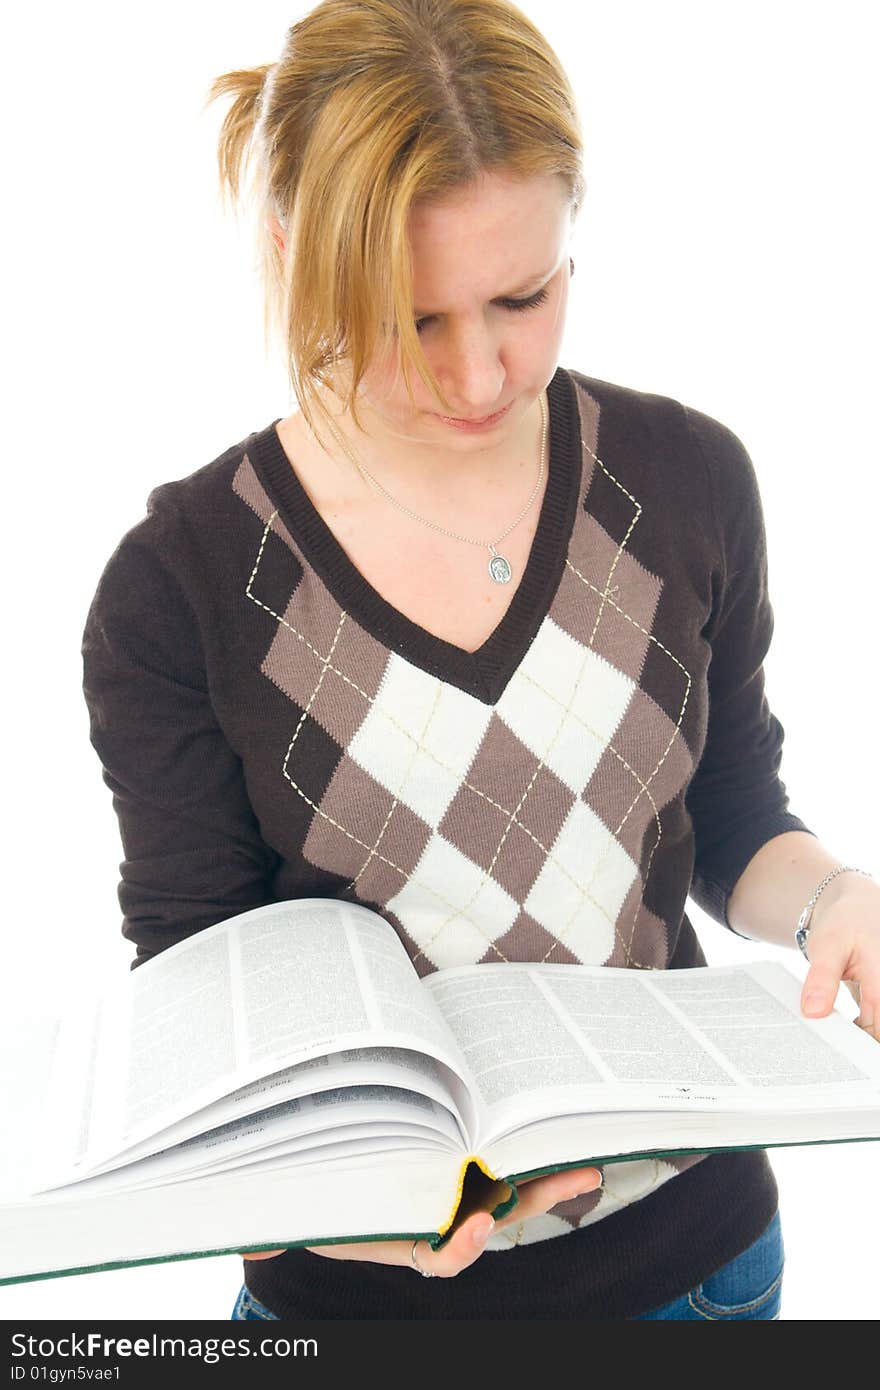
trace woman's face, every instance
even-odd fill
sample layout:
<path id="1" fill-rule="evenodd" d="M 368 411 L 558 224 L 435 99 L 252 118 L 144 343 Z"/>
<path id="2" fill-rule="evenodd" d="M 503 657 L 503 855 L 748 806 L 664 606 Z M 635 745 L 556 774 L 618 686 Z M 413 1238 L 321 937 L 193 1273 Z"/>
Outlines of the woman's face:
<path id="1" fill-rule="evenodd" d="M 438 403 L 416 372 L 410 373 L 417 408 L 412 409 L 402 376 L 396 344 L 390 344 L 383 360 L 371 367 L 361 383 L 360 396 L 372 417 L 368 428 L 417 443 L 457 452 L 491 451 L 515 436 L 519 424 L 556 372 L 565 322 L 570 274 L 568 247 L 573 226 L 565 181 L 555 175 L 521 179 L 491 173 L 449 197 L 415 208 L 408 225 L 413 257 L 416 320 L 422 348 L 458 419 L 478 422 L 504 409 L 502 420 L 482 430 L 462 430 L 439 414 Z"/>

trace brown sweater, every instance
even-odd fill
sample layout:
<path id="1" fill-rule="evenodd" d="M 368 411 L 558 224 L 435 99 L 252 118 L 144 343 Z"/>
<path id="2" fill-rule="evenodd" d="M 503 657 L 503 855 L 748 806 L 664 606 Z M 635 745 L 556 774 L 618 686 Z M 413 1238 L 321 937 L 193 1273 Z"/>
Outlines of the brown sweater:
<path id="1" fill-rule="evenodd" d="M 737 878 L 764 842 L 804 824 L 790 813 L 779 771 L 783 730 L 765 700 L 762 665 L 772 634 L 763 521 L 754 469 L 740 441 L 723 425 L 676 402 L 558 369 L 549 387 L 549 479 L 529 562 L 509 610 L 479 651 L 468 653 L 423 630 L 384 600 L 357 571 L 296 478 L 272 422 L 191 475 L 153 490 L 145 519 L 127 533 L 106 566 L 88 617 L 82 648 L 92 739 L 114 797 L 125 855 L 120 890 L 124 934 L 138 947 L 133 966 L 204 926 L 264 902 L 331 895 L 367 904 L 393 923 L 419 972 L 476 961 L 543 960 L 667 970 L 705 963 L 685 908 L 688 894 L 720 923 Z M 499 1231 L 475 1265 L 453 1280 L 423 1281 L 409 1269 L 331 1260 L 301 1249 L 246 1266 L 254 1295 L 279 1315 L 310 1317 L 625 1317 L 668 1302 L 730 1260 L 758 1236 L 776 1209 L 776 1186 L 765 1153 L 744 1152 L 609 1165 L 605 1188 L 527 1222 L 519 1246 Z"/>

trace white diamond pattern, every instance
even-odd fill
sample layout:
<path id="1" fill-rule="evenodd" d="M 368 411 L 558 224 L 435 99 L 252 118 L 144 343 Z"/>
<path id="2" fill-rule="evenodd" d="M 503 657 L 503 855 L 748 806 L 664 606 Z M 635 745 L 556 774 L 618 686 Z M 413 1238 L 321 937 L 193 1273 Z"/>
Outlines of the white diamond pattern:
<path id="1" fill-rule="evenodd" d="M 421 670 L 395 654 L 390 659 L 377 696 L 349 747 L 348 754 L 378 782 L 436 829 L 467 773 L 492 717 L 493 709 L 464 692 Z"/>
<path id="2" fill-rule="evenodd" d="M 583 964 L 603 964 L 612 952 L 614 943 L 614 923 L 638 870 L 637 866 L 597 815 L 584 802 L 576 802 L 564 823 L 548 857 L 524 903 L 525 910 L 576 955 Z"/>
<path id="3" fill-rule="evenodd" d="M 376 697 L 349 748 L 349 755 L 395 797 L 419 815 L 434 831 L 412 876 L 386 906 L 402 920 L 420 949 L 435 967 L 474 963 L 483 958 L 488 946 L 506 933 L 518 916 L 519 905 L 494 879 L 437 832 L 446 811 L 465 780 L 494 713 L 492 708 L 393 654 Z M 584 790 L 626 711 L 636 684 L 572 638 L 548 616 L 494 711 L 526 746 L 577 795 Z M 585 963 L 602 964 L 613 950 L 617 917 L 638 869 L 618 841 L 586 804 L 575 802 L 523 907 L 534 919 Z"/>
<path id="4" fill-rule="evenodd" d="M 496 712 L 531 751 L 577 794 L 582 793 L 621 721 L 636 688 L 635 683 L 590 649 L 586 649 L 549 618 L 545 619 L 521 665 L 496 706 Z"/>
<path id="5" fill-rule="evenodd" d="M 386 907 L 407 924 L 408 932 L 437 967 L 476 963 L 483 957 L 490 942 L 506 933 L 519 913 L 519 906 L 501 885 L 438 833 L 429 841 L 415 870 L 400 892 L 389 900 Z"/>

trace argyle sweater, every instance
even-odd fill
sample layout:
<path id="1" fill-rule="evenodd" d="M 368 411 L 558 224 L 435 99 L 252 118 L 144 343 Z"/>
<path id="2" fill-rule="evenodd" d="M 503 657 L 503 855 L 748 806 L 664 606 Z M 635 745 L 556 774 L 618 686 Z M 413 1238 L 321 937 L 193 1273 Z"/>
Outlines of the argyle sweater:
<path id="1" fill-rule="evenodd" d="M 766 704 L 762 665 L 772 634 L 764 528 L 756 475 L 742 443 L 724 425 L 675 401 L 559 369 L 549 385 L 549 477 L 529 560 L 509 608 L 490 637 L 472 654 L 438 638 L 397 611 L 361 575 L 309 500 L 271 423 L 187 477 L 158 487 L 107 563 L 88 615 L 83 641 L 84 689 L 96 748 L 120 823 L 122 932 L 137 946 L 133 967 L 195 931 L 260 904 L 311 895 L 365 903 L 393 924 L 418 973 L 474 962 L 547 961 L 658 970 L 706 963 L 685 909 L 688 895 L 725 926 L 728 898 L 751 857 L 773 835 L 808 828 L 791 813 L 779 774 L 783 729 Z M 776 1210 L 776 1184 L 765 1153 L 756 1151 L 607 1165 L 604 1188 L 526 1222 L 516 1245 L 514 1226 L 493 1234 L 486 1253 L 457 1279 L 426 1281 L 400 1267 L 334 1260 L 301 1249 L 245 1266 L 252 1293 L 277 1314 L 321 1317 L 630 1316 L 683 1294 L 755 1240 Z"/>

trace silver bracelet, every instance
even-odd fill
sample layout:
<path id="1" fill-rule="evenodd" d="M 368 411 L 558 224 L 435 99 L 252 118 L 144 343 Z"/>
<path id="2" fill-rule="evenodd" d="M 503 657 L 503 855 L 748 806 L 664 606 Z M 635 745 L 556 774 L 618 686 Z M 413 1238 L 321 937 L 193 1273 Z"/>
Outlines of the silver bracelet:
<path id="1" fill-rule="evenodd" d="M 808 959 L 806 947 L 810 931 L 810 922 L 815 905 L 822 892 L 831 881 L 840 874 L 847 872 L 857 873 L 868 878 L 873 876 L 863 870 L 850 866 L 839 866 L 827 874 L 819 884 L 800 915 L 795 933 L 795 940 L 803 955 Z"/>

